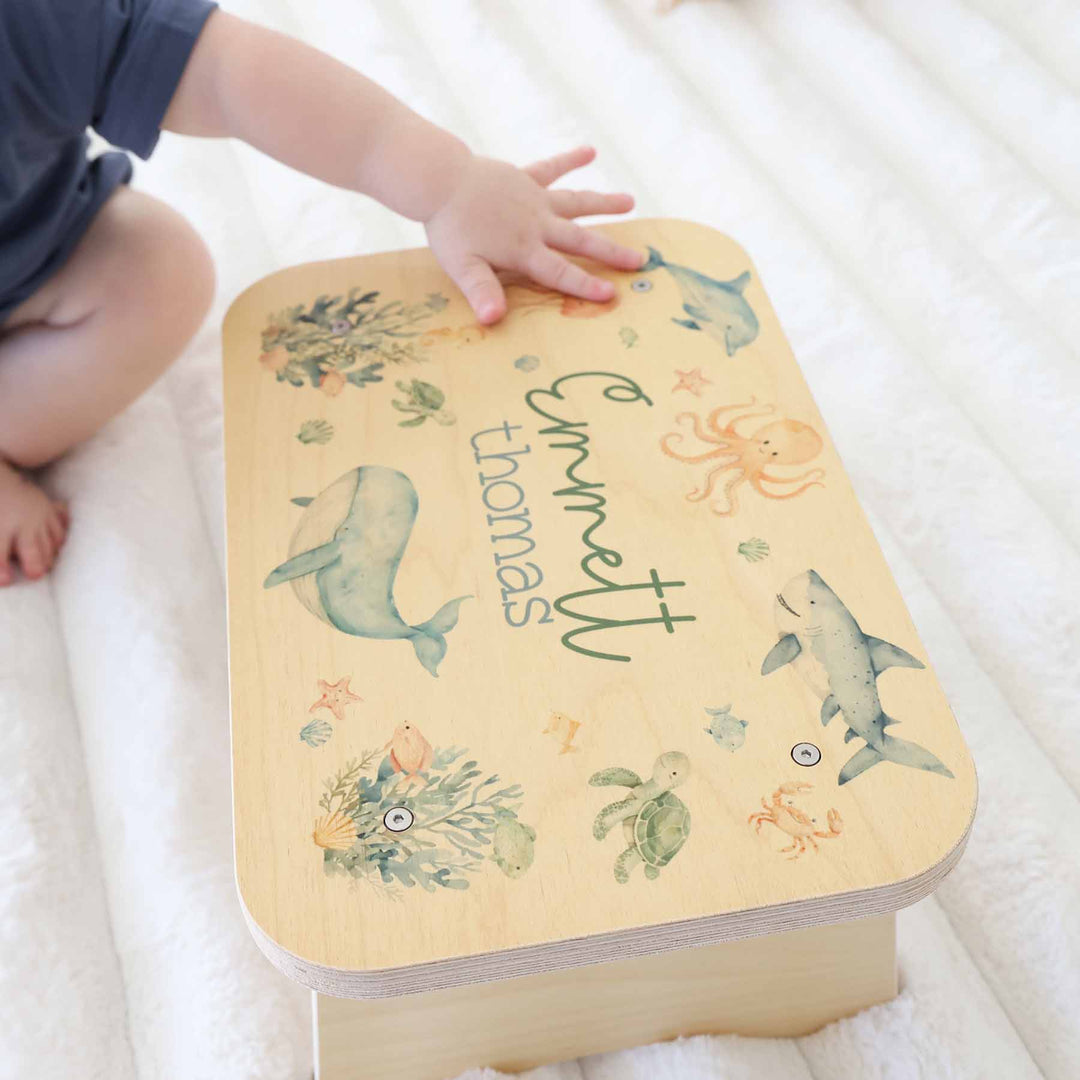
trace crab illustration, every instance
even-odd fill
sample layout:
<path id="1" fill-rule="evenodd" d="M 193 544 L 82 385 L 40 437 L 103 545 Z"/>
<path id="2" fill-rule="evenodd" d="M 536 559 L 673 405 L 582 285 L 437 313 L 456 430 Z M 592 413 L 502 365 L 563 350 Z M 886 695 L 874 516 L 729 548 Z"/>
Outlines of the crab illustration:
<path id="1" fill-rule="evenodd" d="M 761 801 L 764 809 L 749 816 L 748 823 L 755 825 L 759 834 L 762 824 L 770 823 L 792 838 L 792 844 L 779 850 L 784 853 L 791 852 L 790 859 L 796 859 L 807 851 L 807 845 L 818 851 L 818 846 L 815 838 L 830 839 L 841 836 L 843 822 L 838 810 L 829 809 L 827 815 L 828 832 L 815 829 L 816 821 L 808 816 L 789 799 L 785 802 L 783 797 L 796 795 L 812 789 L 812 785 L 805 782 L 788 781 L 780 784 L 771 796 L 771 803 L 764 796 Z"/>
<path id="2" fill-rule="evenodd" d="M 395 385 L 408 399 L 404 402 L 394 399 L 390 402 L 394 408 L 402 412 L 416 414 L 409 419 L 400 421 L 398 426 L 413 427 L 423 424 L 429 416 L 442 425 L 452 425 L 455 421 L 454 415 L 444 408 L 445 400 L 445 393 L 433 384 L 412 378 L 411 382 L 397 381 Z"/>

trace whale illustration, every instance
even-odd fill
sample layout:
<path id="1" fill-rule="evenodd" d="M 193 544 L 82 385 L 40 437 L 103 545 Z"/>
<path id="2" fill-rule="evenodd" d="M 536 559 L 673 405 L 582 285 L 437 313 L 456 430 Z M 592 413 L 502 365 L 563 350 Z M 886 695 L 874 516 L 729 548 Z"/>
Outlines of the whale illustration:
<path id="1" fill-rule="evenodd" d="M 728 356 L 733 356 L 738 349 L 754 341 L 759 331 L 759 322 L 754 312 L 742 293 L 751 279 L 748 271 L 727 282 L 716 280 L 686 267 L 666 262 L 656 248 L 648 247 L 649 257 L 639 272 L 647 272 L 663 266 L 677 283 L 683 298 L 683 309 L 690 319 L 672 318 L 674 322 L 693 330 L 702 330 L 724 346 Z"/>
<path id="2" fill-rule="evenodd" d="M 418 512 L 419 498 L 407 475 L 383 466 L 360 466 L 344 474 L 312 500 L 293 500 L 306 508 L 289 546 L 289 559 L 271 572 L 263 583 L 266 590 L 289 581 L 302 604 L 317 617 L 349 635 L 377 639 L 409 639 L 422 666 L 434 676 L 447 650 L 446 634 L 456 625 L 463 596 L 446 602 L 429 620 L 412 626 L 400 616 L 393 598 L 394 581 Z"/>
<path id="3" fill-rule="evenodd" d="M 843 767 L 838 777 L 841 786 L 881 761 L 888 761 L 952 778 L 953 774 L 939 759 L 921 746 L 886 734 L 885 728 L 898 722 L 883 713 L 877 690 L 877 676 L 889 667 L 924 668 L 924 664 L 903 649 L 875 637 L 866 635 L 840 599 L 813 569 L 790 580 L 776 599 L 775 614 L 780 637 L 764 660 L 760 673 L 767 675 L 789 662 L 822 702 L 820 717 L 824 726 L 840 711 L 848 728 L 844 742 L 860 737 L 865 743 Z"/>

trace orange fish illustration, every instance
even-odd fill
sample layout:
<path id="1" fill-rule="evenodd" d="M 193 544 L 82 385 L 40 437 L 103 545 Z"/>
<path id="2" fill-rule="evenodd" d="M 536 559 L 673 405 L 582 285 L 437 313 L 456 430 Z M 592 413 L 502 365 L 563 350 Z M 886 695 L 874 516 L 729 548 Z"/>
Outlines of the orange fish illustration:
<path id="1" fill-rule="evenodd" d="M 611 300 L 601 303 L 570 296 L 541 285 L 521 275 L 510 273 L 499 276 L 506 291 L 510 315 L 522 310 L 527 314 L 540 309 L 557 309 L 562 316 L 573 318 L 593 318 L 607 313 L 617 308 L 621 300 L 617 292 Z"/>
<path id="2" fill-rule="evenodd" d="M 489 332 L 488 328 L 482 325 L 474 323 L 457 327 L 439 327 L 426 331 L 419 339 L 420 346 L 430 347 L 442 344 L 468 345 L 483 339 Z"/>
<path id="3" fill-rule="evenodd" d="M 392 737 L 382 749 L 391 749 L 390 758 L 395 772 L 402 773 L 407 786 L 422 781 L 418 774 L 431 766 L 433 758 L 433 748 L 416 727 L 409 722 L 405 722 L 396 728 Z"/>

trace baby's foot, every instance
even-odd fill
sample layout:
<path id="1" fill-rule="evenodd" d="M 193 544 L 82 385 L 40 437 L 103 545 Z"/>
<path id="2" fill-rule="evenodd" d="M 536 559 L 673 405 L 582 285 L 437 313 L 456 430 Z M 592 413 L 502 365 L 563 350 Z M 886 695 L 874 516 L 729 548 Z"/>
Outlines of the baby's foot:
<path id="1" fill-rule="evenodd" d="M 68 522 L 66 506 L 50 499 L 44 491 L 11 466 L 0 460 L 0 588 L 14 582 L 14 564 L 19 565 L 27 578 L 39 579 L 50 570 L 66 537 Z"/>

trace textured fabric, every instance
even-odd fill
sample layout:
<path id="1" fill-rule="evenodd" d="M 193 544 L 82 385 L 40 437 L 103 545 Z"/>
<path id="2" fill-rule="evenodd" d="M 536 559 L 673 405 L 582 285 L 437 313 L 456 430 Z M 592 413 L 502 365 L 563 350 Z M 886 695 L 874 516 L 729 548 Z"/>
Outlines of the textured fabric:
<path id="1" fill-rule="evenodd" d="M 1073 1080 L 1080 1057 L 1080 859 L 1080 741 L 1075 737 L 1080 691 L 1080 144 L 1080 7 L 1060 0 L 686 0 L 668 17 L 655 16 L 651 0 L 370 0 L 239 0 L 229 5 L 351 62 L 483 152 L 523 162 L 592 140 L 601 158 L 569 184 L 634 191 L 640 214 L 690 218 L 729 232 L 750 251 L 887 556 L 978 765 L 981 802 L 967 854 L 936 895 L 899 915 L 901 996 L 800 1040 L 694 1039 L 538 1070 L 532 1080 Z M 311 181 L 237 144 L 165 138 L 139 180 L 194 221 L 218 257 L 219 295 L 214 316 L 162 385 L 52 472 L 50 483 L 73 502 L 73 535 L 52 579 L 0 593 L 0 1075 L 6 1080 L 306 1080 L 311 1075 L 308 994 L 276 972 L 250 942 L 236 902 L 232 871 L 224 614 L 219 323 L 228 302 L 260 275 L 303 261 L 419 245 L 422 231 L 365 200 Z"/>
<path id="2" fill-rule="evenodd" d="M 125 154 L 109 153 L 88 162 L 86 128 L 92 128 L 116 145 L 147 159 L 158 140 L 159 126 L 205 20 L 216 5 L 205 0 L 1 0 L 0 5 L 0 321 L 62 265 L 112 191 L 131 177 L 131 163 Z"/>

